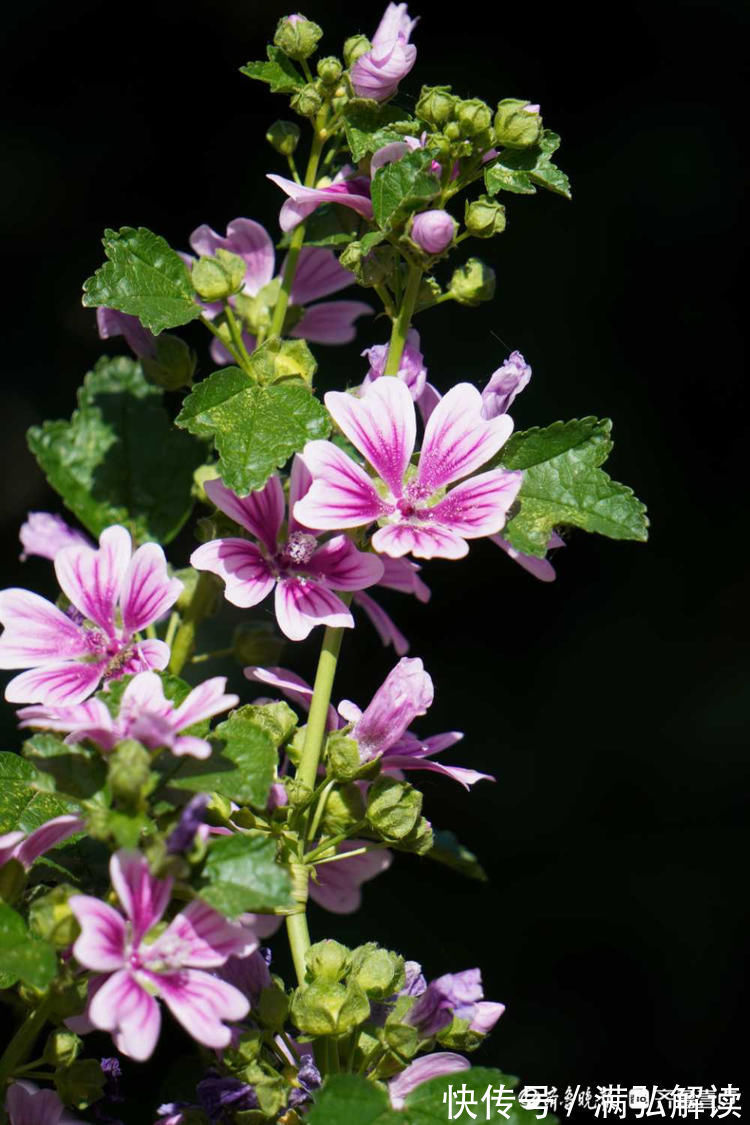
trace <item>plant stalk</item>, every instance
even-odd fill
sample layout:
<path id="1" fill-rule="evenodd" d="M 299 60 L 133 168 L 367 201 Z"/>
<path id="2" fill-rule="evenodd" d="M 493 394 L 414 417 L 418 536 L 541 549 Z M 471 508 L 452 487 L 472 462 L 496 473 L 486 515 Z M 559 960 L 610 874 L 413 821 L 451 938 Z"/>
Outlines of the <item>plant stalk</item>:
<path id="1" fill-rule="evenodd" d="M 406 285 L 398 314 L 393 323 L 387 360 L 384 375 L 397 375 L 418 296 L 422 278 L 422 267 L 410 262 Z"/>

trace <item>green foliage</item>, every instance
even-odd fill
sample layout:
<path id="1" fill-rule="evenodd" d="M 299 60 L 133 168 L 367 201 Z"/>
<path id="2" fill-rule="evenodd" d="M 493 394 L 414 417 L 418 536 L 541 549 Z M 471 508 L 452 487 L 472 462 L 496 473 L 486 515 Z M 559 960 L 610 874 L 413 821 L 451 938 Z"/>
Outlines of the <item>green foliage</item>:
<path id="1" fill-rule="evenodd" d="M 220 837 L 213 841 L 209 849 L 199 893 L 203 899 L 222 913 L 234 917 L 244 912 L 270 912 L 277 908 L 288 908 L 292 906 L 291 881 L 288 869 L 276 861 L 276 843 L 271 839 L 235 835 Z"/>
<path id="2" fill-rule="evenodd" d="M 186 324 L 200 317 L 202 311 L 195 301 L 190 275 L 183 261 L 164 239 L 145 228 L 122 227 L 118 232 L 110 229 L 105 230 L 103 243 L 108 260 L 84 285 L 83 305 L 87 307 L 108 307 L 136 317 L 156 335 L 166 329 Z"/>
<path id="3" fill-rule="evenodd" d="M 246 76 L 269 84 L 272 93 L 293 94 L 305 84 L 305 80 L 289 58 L 277 46 L 267 46 L 268 61 L 250 62 L 240 68 L 240 72 Z"/>
<path id="4" fill-rule="evenodd" d="M 322 1089 L 316 1094 L 313 1106 L 306 1119 L 310 1125 L 398 1125 L 404 1121 L 403 1115 L 392 1110 L 386 1091 L 357 1075 L 336 1075 L 327 1079 Z"/>
<path id="5" fill-rule="evenodd" d="M 45 989 L 57 973 L 57 960 L 54 950 L 44 942 L 40 941 L 29 934 L 25 923 L 21 916 L 8 906 L 0 904 L 0 988 L 7 988 L 19 980 L 40 990 Z"/>
<path id="6" fill-rule="evenodd" d="M 102 789 L 106 780 L 107 768 L 100 754 L 96 751 L 80 744 L 68 745 L 56 735 L 48 733 L 37 733 L 23 745 L 23 755 L 40 771 L 53 778 L 55 790 L 81 800 L 89 799 Z"/>
<path id="7" fill-rule="evenodd" d="M 55 817 L 77 811 L 74 805 L 49 791 L 51 786 L 45 777 L 29 762 L 15 753 L 1 752 L 0 757 L 0 834 L 18 830 L 29 833 Z"/>
<path id="8" fill-rule="evenodd" d="M 449 1086 L 465 1088 L 473 1092 L 477 1108 L 472 1108 L 475 1114 L 484 1116 L 485 1104 L 480 1100 L 489 1086 L 493 1091 L 503 1086 L 507 1091 L 516 1085 L 517 1079 L 490 1068 L 473 1067 L 467 1070 L 430 1079 L 406 1096 L 403 1114 L 409 1125 L 444 1125 L 448 1115 L 447 1091 Z M 507 1120 L 515 1125 L 536 1120 L 536 1115 L 518 1106 L 514 1099 Z"/>
<path id="9" fill-rule="evenodd" d="M 491 196 L 502 190 L 520 194 L 534 194 L 538 185 L 570 200 L 571 192 L 569 178 L 551 160 L 551 155 L 559 148 L 560 138 L 555 132 L 544 129 L 539 143 L 529 148 L 516 150 L 510 149 L 503 150 L 500 155 L 485 171 L 485 186 Z"/>
<path id="10" fill-rule="evenodd" d="M 483 882 L 487 882 L 487 875 L 476 856 L 467 848 L 459 842 L 454 833 L 449 830 L 439 830 L 434 832 L 434 842 L 430 851 L 426 853 L 428 857 L 470 878 Z"/>
<path id="11" fill-rule="evenodd" d="M 229 367 L 213 374 L 197 386 L 187 398 L 176 421 L 178 425 L 199 437 L 213 439 L 219 456 L 218 470 L 225 484 L 240 495 L 262 488 L 269 476 L 310 440 L 327 437 L 330 427 L 328 417 L 323 407 L 303 385 L 280 383 L 265 387 L 258 386 L 246 373 L 235 367 Z"/>
<path id="12" fill-rule="evenodd" d="M 346 137 L 352 156 L 352 160 L 356 163 L 390 142 L 403 140 L 406 135 L 415 135 L 419 130 L 419 123 L 398 107 L 391 105 L 381 105 L 367 99 L 352 99 L 344 109 L 344 125 Z"/>
<path id="13" fill-rule="evenodd" d="M 374 218 L 380 228 L 389 232 L 406 218 L 410 212 L 423 209 L 439 192 L 439 181 L 429 170 L 433 157 L 427 149 L 419 149 L 407 154 L 398 161 L 388 164 L 377 170 L 372 182 L 371 192 Z"/>
<path id="14" fill-rule="evenodd" d="M 102 357 L 86 376 L 78 394 L 78 407 L 69 421 L 48 421 L 28 431 L 28 444 L 48 480 L 72 512 L 93 535 L 99 535 L 104 528 L 117 522 L 126 525 L 137 540 L 154 539 L 166 544 L 176 535 L 189 516 L 194 501 L 191 494 L 193 472 L 205 457 L 200 445 L 187 435 L 176 431 L 162 403 L 163 392 L 146 380 L 139 364 L 125 356 L 113 358 Z"/>
<path id="15" fill-rule="evenodd" d="M 274 776 L 277 759 L 277 743 L 267 729 L 253 717 L 254 707 L 241 707 L 217 727 L 214 733 L 221 742 L 221 747 L 206 760 L 184 757 L 177 773 L 168 781 L 171 787 L 198 792 L 214 792 L 240 803 L 264 809 Z"/>
<path id="16" fill-rule="evenodd" d="M 612 480 L 599 466 L 605 461 L 612 447 L 610 421 L 590 417 L 565 423 L 559 422 L 545 428 L 536 428 L 513 435 L 499 455 L 498 461 L 504 468 L 524 470 L 524 480 L 519 494 L 520 510 L 509 522 L 503 534 L 517 550 L 539 557 L 544 555 L 551 532 L 556 526 L 569 525 L 617 539 L 646 540 L 648 526 L 644 506 L 628 487 Z"/>

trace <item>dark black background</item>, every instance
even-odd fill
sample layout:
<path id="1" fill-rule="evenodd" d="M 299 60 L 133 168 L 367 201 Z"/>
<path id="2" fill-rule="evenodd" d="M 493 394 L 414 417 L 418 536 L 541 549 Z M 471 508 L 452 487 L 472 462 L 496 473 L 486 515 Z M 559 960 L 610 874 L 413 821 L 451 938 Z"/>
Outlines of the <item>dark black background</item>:
<path id="1" fill-rule="evenodd" d="M 425 568 L 434 593 L 431 608 L 390 602 L 436 681 L 436 702 L 423 731 L 460 727 L 468 737 L 451 757 L 498 775 L 468 795 L 445 779 L 426 777 L 426 811 L 436 825 L 451 826 L 484 861 L 492 881 L 483 886 L 407 857 L 365 893 L 367 935 L 422 961 L 429 975 L 481 964 L 488 996 L 509 1006 L 482 1058 L 537 1083 L 737 1083 L 744 1055 L 745 747 L 742 699 L 747 672 L 744 596 L 747 449 L 738 290 L 745 183 L 741 72 L 747 50 L 740 4 L 663 1 L 622 6 L 529 4 L 461 5 L 451 14 L 425 4 L 416 34 L 419 61 L 399 100 L 411 105 L 421 83 L 451 82 L 463 96 L 525 96 L 541 103 L 546 123 L 563 135 L 559 161 L 574 181 L 573 204 L 552 196 L 508 197 L 509 227 L 503 238 L 476 247 L 498 270 L 497 300 L 477 311 L 451 307 L 423 314 L 420 325 L 430 375 L 443 390 L 462 378 L 482 384 L 511 348 L 521 348 L 535 369 L 532 384 L 513 410 L 519 427 L 592 413 L 614 417 L 616 445 L 610 469 L 649 503 L 653 534 L 646 547 L 573 534 L 556 559 L 560 576 L 552 587 L 538 584 L 485 542 L 463 564 L 436 562 Z M 283 9 L 279 4 L 172 2 L 61 5 L 33 0 L 6 13 L 0 192 L 3 317 L 2 499 L 3 579 L 52 593 L 51 567 L 41 560 L 17 565 L 17 529 L 27 509 L 56 506 L 25 446 L 23 430 L 43 418 L 69 416 L 80 377 L 100 352 L 92 312 L 80 308 L 80 284 L 103 259 L 98 240 L 105 226 L 146 225 L 180 248 L 201 221 L 222 229 L 237 214 L 260 219 L 274 232 L 280 196 L 261 174 L 284 169 L 263 140 L 264 127 L 287 108 L 236 71 L 258 56 Z M 365 627 L 349 640 L 335 695 L 365 702 L 392 662 Z M 368 322 L 350 348 L 318 350 L 322 387 L 358 382 L 361 347 L 386 338 L 384 321 Z M 353 30 L 373 31 L 381 11 L 371 0 L 353 10 L 322 0 L 305 11 L 325 27 L 329 53 Z M 340 920 L 315 913 L 313 934 L 355 939 L 366 916 Z M 310 674 L 315 647 L 306 644 L 285 657 Z M 187 534 L 169 552 L 183 566 L 193 542 Z M 2 722 L 10 747 L 18 743 L 8 708 Z"/>

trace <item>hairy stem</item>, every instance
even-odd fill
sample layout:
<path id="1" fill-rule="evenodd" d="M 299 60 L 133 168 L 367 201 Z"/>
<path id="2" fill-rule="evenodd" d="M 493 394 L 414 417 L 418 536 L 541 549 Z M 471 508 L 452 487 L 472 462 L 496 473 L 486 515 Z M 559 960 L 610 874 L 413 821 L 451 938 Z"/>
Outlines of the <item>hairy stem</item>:
<path id="1" fill-rule="evenodd" d="M 175 675 L 179 675 L 185 664 L 191 656 L 194 648 L 197 625 L 210 612 L 214 598 L 214 582 L 211 575 L 206 572 L 200 572 L 191 600 L 184 613 L 183 620 L 175 635 L 168 670 Z"/>
<path id="2" fill-rule="evenodd" d="M 393 322 L 387 361 L 384 372 L 385 375 L 397 375 L 399 368 L 407 336 L 416 304 L 422 278 L 422 268 L 415 264 L 410 264 L 405 288 L 398 314 Z"/>

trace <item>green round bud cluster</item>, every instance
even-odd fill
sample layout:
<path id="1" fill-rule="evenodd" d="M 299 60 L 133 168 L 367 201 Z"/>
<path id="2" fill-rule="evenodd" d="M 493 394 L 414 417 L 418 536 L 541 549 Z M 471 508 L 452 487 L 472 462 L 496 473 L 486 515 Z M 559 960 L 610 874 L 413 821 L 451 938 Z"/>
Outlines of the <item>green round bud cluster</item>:
<path id="1" fill-rule="evenodd" d="M 494 121 L 494 128 L 497 143 L 507 148 L 522 149 L 535 144 L 538 140 L 541 132 L 542 122 L 538 105 L 533 105 L 526 100 L 512 99 L 504 99 L 498 103 L 497 110 Z"/>
<path id="2" fill-rule="evenodd" d="M 465 264 L 454 271 L 451 279 L 449 291 L 456 301 L 466 306 L 475 306 L 494 297 L 495 289 L 495 273 L 491 268 L 477 258 L 470 258 Z"/>
<path id="3" fill-rule="evenodd" d="M 400 841 L 410 834 L 420 819 L 423 798 L 421 793 L 408 783 L 389 776 L 380 776 L 368 790 L 367 819 L 372 828 L 384 839 L 390 841 Z"/>
<path id="4" fill-rule="evenodd" d="M 315 117 L 321 109 L 323 103 L 323 99 L 320 92 L 314 83 L 308 83 L 299 90 L 292 98 L 290 104 L 292 109 L 301 116 L 309 118 Z"/>
<path id="5" fill-rule="evenodd" d="M 448 123 L 454 116 L 456 104 L 458 100 L 451 92 L 451 86 L 423 86 L 416 107 L 416 115 L 427 123 L 439 127 Z"/>
<path id="6" fill-rule="evenodd" d="M 487 132 L 492 124 L 492 111 L 486 103 L 479 99 L 468 99 L 459 102 L 455 113 L 461 136 L 468 138 L 473 138 Z"/>
<path id="7" fill-rule="evenodd" d="M 323 83 L 327 86 L 335 86 L 338 82 L 343 72 L 343 65 L 339 59 L 334 56 L 328 56 L 319 60 L 317 64 L 317 73 Z"/>
<path id="8" fill-rule="evenodd" d="M 281 155 L 290 156 L 295 152 L 302 132 L 296 123 L 283 120 L 277 120 L 271 125 L 266 134 L 266 141 Z"/>
<path id="9" fill-rule="evenodd" d="M 356 981 L 370 999 L 381 1000 L 394 995 L 404 986 L 405 981 L 404 958 L 400 955 L 379 947 L 375 942 L 369 942 L 355 949 L 351 956 L 351 967 L 350 980 Z"/>
<path id="10" fill-rule="evenodd" d="M 310 984 L 302 986 L 295 991 L 291 1007 L 292 1020 L 303 1034 L 314 1036 L 325 1035 L 341 1035 L 352 1031 L 367 1020 L 370 1014 L 370 1005 L 364 990 L 354 982 L 346 984 L 324 979 L 317 979 Z"/>
<path id="11" fill-rule="evenodd" d="M 152 356 L 142 356 L 141 361 L 145 373 L 152 382 L 166 390 L 176 390 L 190 385 L 197 366 L 197 355 L 179 336 L 163 332 L 155 340 L 156 355 Z"/>
<path id="12" fill-rule="evenodd" d="M 326 745 L 326 758 L 329 774 L 338 780 L 346 782 L 351 781 L 359 774 L 362 766 L 356 741 L 339 731 L 334 731 L 329 734 Z"/>
<path id="13" fill-rule="evenodd" d="M 192 271 L 193 286 L 200 297 L 211 302 L 223 300 L 235 294 L 241 289 L 244 282 L 246 264 L 240 256 L 220 248 L 214 257 L 201 257 L 194 265 Z"/>
<path id="14" fill-rule="evenodd" d="M 475 237 L 486 238 L 504 232 L 506 224 L 505 206 L 484 195 L 474 201 L 467 201 L 464 220 L 467 231 Z"/>
<path id="15" fill-rule="evenodd" d="M 359 34 L 348 38 L 344 44 L 343 50 L 344 60 L 347 67 L 351 67 L 354 62 L 363 55 L 371 50 L 372 44 L 366 36 Z"/>
<path id="16" fill-rule="evenodd" d="M 323 33 L 319 25 L 298 14 L 282 18 L 277 26 L 274 36 L 274 44 L 285 54 L 290 58 L 299 61 L 304 60 L 314 53 Z"/>
<path id="17" fill-rule="evenodd" d="M 314 944 L 306 951 L 305 960 L 308 980 L 322 979 L 328 981 L 339 982 L 349 972 L 351 961 L 350 950 L 340 943 L 332 939 L 327 939 Z"/>

